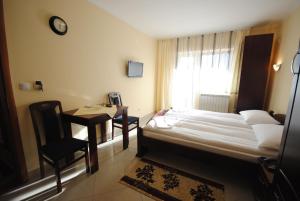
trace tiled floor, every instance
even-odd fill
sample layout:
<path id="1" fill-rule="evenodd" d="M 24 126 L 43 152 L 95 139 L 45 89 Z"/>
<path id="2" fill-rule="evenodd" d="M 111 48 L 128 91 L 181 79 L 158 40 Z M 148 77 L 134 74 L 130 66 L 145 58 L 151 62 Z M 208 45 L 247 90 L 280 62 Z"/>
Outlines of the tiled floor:
<path id="1" fill-rule="evenodd" d="M 53 194 L 55 191 L 54 184 L 55 186 L 54 178 L 52 178 L 52 196 L 48 196 L 47 200 L 60 201 L 118 201 L 116 200 L 125 201 L 140 201 L 153 200 L 119 183 L 120 178 L 123 176 L 127 166 L 134 160 L 139 160 L 135 157 L 136 151 L 136 137 L 135 135 L 130 138 L 130 144 L 129 149 L 122 151 L 122 142 L 119 138 L 100 146 L 98 152 L 100 164 L 100 169 L 93 175 L 84 174 L 84 161 L 76 165 L 75 170 L 81 170 L 81 174 L 71 179 L 63 184 L 63 192 L 57 195 Z M 222 167 L 211 166 L 207 165 L 200 161 L 194 161 L 176 156 L 170 156 L 163 153 L 155 154 L 146 156 L 151 159 L 205 178 L 210 179 L 225 185 L 225 195 L 226 201 L 254 201 L 250 185 L 251 186 L 246 173 L 232 169 L 227 170 Z M 33 200 L 46 199 L 44 198 L 38 197 Z M 75 172 L 77 171 L 71 170 L 70 172 Z M 10 199 L 13 200 L 20 200 L 19 199 Z M 0 197 L 0 200 L 5 199 Z"/>
<path id="2" fill-rule="evenodd" d="M 54 197 L 48 200 L 63 201 L 82 201 L 80 200 L 91 201 L 101 200 L 110 201 L 115 201 L 119 200 L 126 201 L 136 201 L 153 200 L 119 183 L 120 179 L 124 174 L 128 165 L 134 160 L 139 160 L 135 158 L 136 150 L 136 138 L 134 135 L 130 140 L 130 145 L 128 150 L 122 151 L 122 140 L 109 145 L 100 148 L 98 153 L 100 164 L 100 168 L 98 172 L 92 175 L 83 174 L 69 182 L 68 184 L 64 186 L 64 191 L 61 195 Z"/>

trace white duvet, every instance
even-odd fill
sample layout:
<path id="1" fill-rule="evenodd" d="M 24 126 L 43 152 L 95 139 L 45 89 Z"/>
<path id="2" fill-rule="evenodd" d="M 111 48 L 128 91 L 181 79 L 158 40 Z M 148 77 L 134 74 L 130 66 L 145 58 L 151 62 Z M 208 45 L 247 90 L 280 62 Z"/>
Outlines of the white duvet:
<path id="1" fill-rule="evenodd" d="M 245 160 L 256 162 L 257 157 L 262 156 L 274 156 L 278 153 L 276 151 L 258 147 L 258 143 L 253 130 L 250 125 L 247 124 L 240 115 L 231 113 L 221 113 L 198 110 L 180 111 L 170 110 L 163 116 L 154 117 L 146 126 L 143 130 L 145 136 L 157 139 L 195 148 L 229 156 Z"/>

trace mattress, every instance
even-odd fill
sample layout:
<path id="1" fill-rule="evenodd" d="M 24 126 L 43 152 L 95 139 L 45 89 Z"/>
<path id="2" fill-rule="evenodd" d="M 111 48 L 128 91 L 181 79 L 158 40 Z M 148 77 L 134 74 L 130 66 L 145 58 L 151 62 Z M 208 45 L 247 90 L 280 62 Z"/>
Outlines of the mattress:
<path id="1" fill-rule="evenodd" d="M 227 156 L 252 162 L 257 162 L 257 158 L 261 156 L 270 157 L 275 157 L 279 153 L 275 150 L 259 147 L 257 140 L 251 126 L 246 123 L 240 115 L 231 113 L 223 113 L 198 110 L 179 111 L 174 110 L 170 110 L 162 116 L 157 116 L 152 119 L 148 123 L 143 129 L 143 135 L 150 138 L 173 143 L 193 148 L 210 152 Z"/>

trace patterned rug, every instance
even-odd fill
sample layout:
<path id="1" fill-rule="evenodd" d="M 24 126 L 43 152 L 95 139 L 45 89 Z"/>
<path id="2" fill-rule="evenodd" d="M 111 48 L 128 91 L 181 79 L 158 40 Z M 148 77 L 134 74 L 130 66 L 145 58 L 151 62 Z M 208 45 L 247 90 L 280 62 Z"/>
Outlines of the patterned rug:
<path id="1" fill-rule="evenodd" d="M 156 162 L 145 159 L 141 159 L 136 161 L 132 163 L 128 169 L 127 173 L 122 177 L 120 182 L 125 185 L 138 191 L 156 200 L 179 201 L 179 200 L 190 201 L 224 201 L 224 186 L 215 182 L 202 178 L 198 177 L 182 171 L 160 164 Z"/>

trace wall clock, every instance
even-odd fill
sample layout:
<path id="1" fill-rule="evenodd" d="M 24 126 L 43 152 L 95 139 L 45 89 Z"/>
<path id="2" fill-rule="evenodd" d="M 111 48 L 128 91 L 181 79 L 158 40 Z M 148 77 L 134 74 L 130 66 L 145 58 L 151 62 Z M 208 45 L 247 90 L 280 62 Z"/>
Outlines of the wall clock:
<path id="1" fill-rule="evenodd" d="M 52 31 L 59 35 L 65 35 L 67 33 L 68 27 L 65 21 L 61 18 L 57 16 L 53 16 L 49 19 L 49 23 L 51 30 L 52 28 Z"/>

